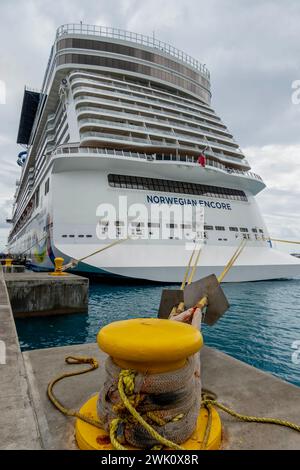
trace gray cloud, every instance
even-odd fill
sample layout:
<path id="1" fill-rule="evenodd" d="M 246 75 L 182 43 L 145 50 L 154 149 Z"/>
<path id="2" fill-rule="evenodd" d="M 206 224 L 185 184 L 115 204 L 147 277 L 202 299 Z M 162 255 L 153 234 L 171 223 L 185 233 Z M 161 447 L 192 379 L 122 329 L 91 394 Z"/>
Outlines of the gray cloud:
<path id="1" fill-rule="evenodd" d="M 85 3 L 80 0 L 27 0 L 2 0 L 0 6 L 1 25 L 0 38 L 2 49 L 0 64 L 0 79 L 5 81 L 7 88 L 7 104 L 0 107 L 0 228 L 8 212 L 9 201 L 14 193 L 14 183 L 20 172 L 15 163 L 19 149 L 15 143 L 24 84 L 40 88 L 56 27 L 63 23 L 82 21 L 86 23 L 110 25 L 151 35 L 154 30 L 157 37 L 182 49 L 206 63 L 212 74 L 213 105 L 240 143 L 250 154 L 253 169 L 267 179 L 270 186 L 258 199 L 264 214 L 273 229 L 283 234 L 273 215 L 279 210 L 286 222 L 280 225 L 287 227 L 293 225 L 287 213 L 293 205 L 295 214 L 299 213 L 296 202 L 299 196 L 297 190 L 299 165 L 296 159 L 289 161 L 288 172 L 290 176 L 288 187 L 283 185 L 281 176 L 276 169 L 276 162 L 284 165 L 278 152 L 260 151 L 267 146 L 276 146 L 286 155 L 287 148 L 296 152 L 300 143 L 300 107 L 291 103 L 291 82 L 300 78 L 299 53 L 300 31 L 300 0 L 212 0 L 208 1 L 190 0 L 110 0 L 91 0 Z M 279 208 L 277 196 L 275 204 L 274 191 L 281 191 Z"/>

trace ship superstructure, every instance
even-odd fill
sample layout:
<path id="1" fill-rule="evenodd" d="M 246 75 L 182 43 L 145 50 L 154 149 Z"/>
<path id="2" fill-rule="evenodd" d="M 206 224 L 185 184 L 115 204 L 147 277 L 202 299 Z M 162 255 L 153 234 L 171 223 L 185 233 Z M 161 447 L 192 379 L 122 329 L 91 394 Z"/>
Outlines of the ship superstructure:
<path id="1" fill-rule="evenodd" d="M 9 244 L 11 253 L 28 252 L 34 269 L 45 270 L 52 268 L 54 256 L 63 256 L 65 260 L 78 259 L 109 243 L 110 239 L 99 239 L 112 225 L 115 237 L 121 237 L 122 220 L 99 220 L 98 205 L 108 203 L 117 206 L 120 196 L 126 196 L 129 204 L 143 204 L 150 209 L 152 205 L 169 206 L 196 204 L 204 208 L 203 248 L 198 270 L 199 276 L 221 271 L 242 239 L 246 240 L 246 247 L 228 276 L 227 281 L 241 281 L 290 277 L 300 273 L 299 259 L 275 250 L 269 240 L 269 235 L 256 203 L 255 195 L 266 187 L 261 177 L 252 172 L 249 163 L 227 127 L 211 107 L 210 74 L 206 67 L 182 51 L 151 37 L 107 27 L 69 24 L 58 28 L 40 93 L 25 88 L 18 138 L 18 142 L 27 148 L 19 156 L 22 174 L 16 190 Z M 189 254 L 186 249 L 185 235 L 193 228 L 192 223 L 173 223 L 172 228 L 177 231 L 164 240 L 154 238 L 152 228 L 164 224 L 163 220 L 153 222 L 149 219 L 131 226 L 131 231 L 141 235 L 137 240 L 126 242 L 91 258 L 77 267 L 79 271 L 104 276 L 120 276 L 165 282 L 181 282 Z"/>

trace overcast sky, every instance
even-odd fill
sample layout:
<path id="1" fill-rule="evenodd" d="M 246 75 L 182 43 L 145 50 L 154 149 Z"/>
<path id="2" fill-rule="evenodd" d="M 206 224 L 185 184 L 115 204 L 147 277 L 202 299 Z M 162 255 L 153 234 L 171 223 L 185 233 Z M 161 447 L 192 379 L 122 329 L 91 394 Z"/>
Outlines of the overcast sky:
<path id="1" fill-rule="evenodd" d="M 20 172 L 15 160 L 20 149 L 15 143 L 17 132 L 24 84 L 39 90 L 56 30 L 59 24 L 77 22 L 118 27 L 141 33 L 152 35 L 181 49 L 205 63 L 211 72 L 213 100 L 212 105 L 232 132 L 244 151 L 254 170 L 262 176 L 268 187 L 257 198 L 272 236 L 299 239 L 300 233 L 299 207 L 300 185 L 300 105 L 292 104 L 292 82 L 300 79 L 300 0 L 294 0 L 87 0 L 0 0 L 0 16 L 1 20 L 0 37 L 0 79 L 6 83 L 6 104 L 0 104 L 0 229 L 5 227 L 5 218 L 10 215 L 10 208 L 16 180 Z"/>

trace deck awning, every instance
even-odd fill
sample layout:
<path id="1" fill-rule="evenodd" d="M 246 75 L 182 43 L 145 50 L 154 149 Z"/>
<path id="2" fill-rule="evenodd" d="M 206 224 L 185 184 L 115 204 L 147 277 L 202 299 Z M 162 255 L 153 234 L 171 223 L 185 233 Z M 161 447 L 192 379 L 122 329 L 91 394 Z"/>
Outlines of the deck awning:
<path id="1" fill-rule="evenodd" d="M 41 97 L 41 93 L 34 91 L 24 89 L 24 94 L 22 107 L 19 126 L 17 140 L 17 144 L 28 144 L 37 110 L 39 102 Z"/>

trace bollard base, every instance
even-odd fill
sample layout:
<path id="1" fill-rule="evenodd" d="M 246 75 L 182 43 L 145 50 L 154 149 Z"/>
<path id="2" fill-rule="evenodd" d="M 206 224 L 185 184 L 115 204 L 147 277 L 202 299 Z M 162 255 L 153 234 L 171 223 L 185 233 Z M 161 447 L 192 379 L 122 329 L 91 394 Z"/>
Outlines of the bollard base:
<path id="1" fill-rule="evenodd" d="M 114 449 L 110 442 L 110 438 L 106 431 L 103 430 L 89 424 L 79 419 L 76 420 L 75 434 L 78 447 L 82 450 L 112 450 Z M 196 429 L 191 437 L 180 446 L 187 450 L 201 450 L 208 419 L 208 413 L 206 409 L 202 408 L 199 413 L 197 425 Z M 211 422 L 211 429 L 206 450 L 218 450 L 221 445 L 221 438 L 222 430 L 221 421 L 218 413 L 215 408 L 212 407 Z M 95 395 L 84 404 L 80 410 L 80 413 L 94 419 L 98 419 L 97 412 L 97 403 L 98 395 Z M 129 450 L 141 450 L 136 448 L 128 446 Z"/>
<path id="2" fill-rule="evenodd" d="M 69 273 L 63 272 L 57 272 L 53 271 L 55 272 L 49 272 L 48 275 L 55 276 L 65 276 L 69 275 Z"/>

